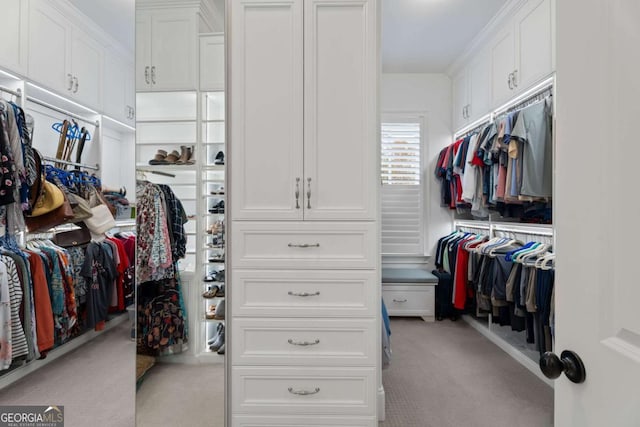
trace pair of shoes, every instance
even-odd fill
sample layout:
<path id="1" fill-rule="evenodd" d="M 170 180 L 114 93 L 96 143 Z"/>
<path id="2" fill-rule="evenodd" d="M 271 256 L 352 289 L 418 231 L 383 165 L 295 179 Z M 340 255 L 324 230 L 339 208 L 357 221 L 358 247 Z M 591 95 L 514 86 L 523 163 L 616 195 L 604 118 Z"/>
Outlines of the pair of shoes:
<path id="1" fill-rule="evenodd" d="M 225 191 L 224 186 L 219 186 L 217 189 L 210 192 L 211 195 L 224 195 L 225 193 Z"/>
<path id="2" fill-rule="evenodd" d="M 222 355 L 226 354 L 225 353 L 225 343 L 223 343 L 223 345 L 217 350 L 217 354 Z"/>
<path id="3" fill-rule="evenodd" d="M 224 290 L 222 291 L 222 295 L 220 295 L 220 288 L 216 285 L 212 285 L 214 286 L 209 287 L 207 291 L 206 291 L 202 294 L 203 298 L 207 299 L 211 299 L 217 297 L 223 297 L 224 295 Z"/>
<path id="4" fill-rule="evenodd" d="M 224 220 L 218 220 L 211 224 L 207 230 L 207 234 L 212 234 L 216 235 L 224 232 Z"/>
<path id="5" fill-rule="evenodd" d="M 210 273 L 205 276 L 203 280 L 203 281 L 208 282 L 224 282 L 225 280 L 225 270 L 223 269 L 216 272 Z"/>
<path id="6" fill-rule="evenodd" d="M 224 348 L 225 340 L 225 330 L 224 326 L 221 322 L 218 326 L 216 335 L 212 339 L 208 341 L 210 351 L 219 351 Z M 221 351 L 223 352 L 218 354 L 224 354 L 224 350 Z"/>
<path id="7" fill-rule="evenodd" d="M 217 255 L 208 258 L 208 262 L 213 263 L 222 263 L 225 261 L 224 256 L 223 254 L 215 254 Z"/>
<path id="8" fill-rule="evenodd" d="M 225 211 L 225 204 L 223 199 L 216 204 L 209 208 L 209 212 L 212 213 L 224 213 Z"/>
<path id="9" fill-rule="evenodd" d="M 220 334 L 224 329 L 224 325 L 223 323 L 219 323 L 216 328 L 216 331 L 213 337 L 209 339 L 208 338 L 207 345 L 210 345 L 214 343 L 218 338 Z"/>
<path id="10" fill-rule="evenodd" d="M 215 159 L 214 162 L 215 165 L 224 165 L 224 153 L 221 151 L 220 150 L 217 154 Z"/>
<path id="11" fill-rule="evenodd" d="M 217 305 L 211 304 L 205 314 L 206 319 L 225 320 L 225 300 L 223 299 Z"/>
<path id="12" fill-rule="evenodd" d="M 153 159 L 149 160 L 149 165 L 191 165 L 195 163 L 194 154 L 194 148 L 187 146 L 181 146 L 181 150 L 180 154 L 177 150 L 174 150 L 168 154 L 166 150 L 158 149 Z"/>

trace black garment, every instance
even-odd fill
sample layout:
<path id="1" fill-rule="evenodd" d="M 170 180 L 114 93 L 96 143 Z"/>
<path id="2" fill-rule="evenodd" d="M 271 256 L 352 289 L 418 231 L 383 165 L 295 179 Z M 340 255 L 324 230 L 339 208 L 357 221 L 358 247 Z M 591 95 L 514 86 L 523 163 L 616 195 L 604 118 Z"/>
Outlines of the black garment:
<path id="1" fill-rule="evenodd" d="M 448 318 L 457 319 L 457 312 L 454 308 L 452 302 L 452 296 L 453 284 L 452 275 L 446 272 L 442 272 L 434 269 L 432 272 L 438 279 L 438 285 L 436 286 L 435 305 L 435 314 L 437 319 L 440 320 L 444 318 Z"/>
<path id="2" fill-rule="evenodd" d="M 89 285 L 87 297 L 87 315 L 86 328 L 94 328 L 98 323 L 107 319 L 108 308 L 110 304 L 110 289 L 113 284 L 116 277 L 117 273 L 114 261 L 110 254 L 109 250 L 105 247 L 106 243 L 100 243 L 92 242 L 87 246 L 85 260 L 80 273 L 85 279 Z"/>
<path id="3" fill-rule="evenodd" d="M 184 229 L 184 225 L 188 220 L 181 201 L 177 198 L 169 186 L 163 184 L 157 185 L 164 194 L 167 210 L 167 221 L 170 232 L 172 252 L 172 258 L 175 260 L 182 258 L 186 255 L 186 249 L 187 237 Z"/>

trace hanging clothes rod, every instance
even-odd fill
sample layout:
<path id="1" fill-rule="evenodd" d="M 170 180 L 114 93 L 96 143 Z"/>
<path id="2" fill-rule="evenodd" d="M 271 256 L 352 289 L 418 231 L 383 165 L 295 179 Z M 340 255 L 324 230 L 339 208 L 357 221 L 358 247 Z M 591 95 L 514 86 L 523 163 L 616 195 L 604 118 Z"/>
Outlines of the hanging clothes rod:
<path id="1" fill-rule="evenodd" d="M 91 120 L 76 114 L 63 109 L 57 107 L 53 105 L 33 97 L 28 96 L 25 98 L 29 101 L 65 115 L 78 120 L 96 126 L 94 127 L 99 127 L 100 123 L 96 120 Z"/>
<path id="2" fill-rule="evenodd" d="M 141 169 L 137 169 L 137 172 L 142 173 L 142 174 L 149 173 L 164 176 L 173 178 L 177 177 L 175 176 L 177 175 L 166 172 L 153 170 Z"/>
<path id="3" fill-rule="evenodd" d="M 3 86 L 0 86 L 0 91 L 2 92 L 11 94 L 17 97 L 21 97 L 22 96 L 22 92 L 20 88 L 16 89 L 18 90 L 13 90 Z"/>
<path id="4" fill-rule="evenodd" d="M 553 89 L 555 85 L 555 77 L 551 77 L 541 82 L 527 91 L 493 111 L 494 117 L 500 116 L 507 112 L 514 111 L 524 107 L 524 105 L 533 100 L 537 100 L 540 95 L 548 93 L 553 95 Z"/>
<path id="5" fill-rule="evenodd" d="M 59 163 L 72 166 L 93 170 L 97 171 L 100 170 L 99 165 L 92 166 L 74 162 L 58 159 L 53 158 L 45 156 L 42 156 L 42 159 L 49 162 Z"/>

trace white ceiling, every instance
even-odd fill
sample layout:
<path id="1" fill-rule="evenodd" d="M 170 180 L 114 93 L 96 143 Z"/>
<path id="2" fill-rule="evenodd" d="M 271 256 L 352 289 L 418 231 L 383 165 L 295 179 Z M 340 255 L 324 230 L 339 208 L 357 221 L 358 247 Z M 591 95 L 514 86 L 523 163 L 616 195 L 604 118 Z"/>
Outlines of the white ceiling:
<path id="1" fill-rule="evenodd" d="M 383 73 L 429 73 L 444 72 L 451 63 L 463 52 L 465 48 L 508 0 L 382 0 L 382 51 Z"/>
<path id="2" fill-rule="evenodd" d="M 118 41 L 133 51 L 135 48 L 135 0 L 68 0 L 82 12 L 94 21 L 94 22 Z"/>

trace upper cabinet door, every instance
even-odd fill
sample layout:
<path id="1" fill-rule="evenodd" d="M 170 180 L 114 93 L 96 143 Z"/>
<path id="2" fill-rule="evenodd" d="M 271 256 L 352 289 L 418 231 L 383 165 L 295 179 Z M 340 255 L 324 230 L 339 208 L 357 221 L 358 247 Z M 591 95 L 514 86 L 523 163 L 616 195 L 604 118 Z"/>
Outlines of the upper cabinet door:
<path id="1" fill-rule="evenodd" d="M 72 29 L 70 24 L 61 13 L 45 2 L 41 1 L 31 1 L 29 33 L 29 75 L 31 79 L 61 93 L 71 93 L 73 86 L 73 80 L 70 71 L 69 55 L 71 33 Z"/>
<path id="2" fill-rule="evenodd" d="M 138 91 L 150 90 L 151 86 L 151 78 L 150 74 L 151 70 L 151 17 L 149 12 L 145 11 L 136 13 L 136 45 L 135 56 L 136 60 L 135 65 L 135 84 Z"/>
<path id="3" fill-rule="evenodd" d="M 231 131 L 229 145 L 230 152 L 229 161 L 233 163 L 231 172 L 232 219 L 283 220 L 302 219 L 303 199 L 303 41 L 303 0 L 274 3 L 270 0 L 229 1 L 231 21 L 231 51 L 243 53 L 230 58 L 231 91 L 230 96 Z M 296 204 L 296 189 L 298 196 Z"/>
<path id="4" fill-rule="evenodd" d="M 475 120 L 490 112 L 491 104 L 491 59 L 485 51 L 480 53 L 470 64 L 467 72 L 469 85 L 469 107 L 467 110 L 467 118 L 471 121 Z"/>
<path id="5" fill-rule="evenodd" d="M 192 90 L 196 88 L 196 71 L 197 31 L 196 13 L 192 12 L 181 13 L 174 11 L 161 11 L 153 12 L 151 22 L 151 61 L 150 78 L 154 90 Z"/>
<path id="6" fill-rule="evenodd" d="M 0 64 L 7 69 L 20 73 L 26 74 L 28 50 L 27 51 L 28 29 L 28 2 L 24 0 L 3 0 L 2 5 L 2 25 L 0 25 L 0 39 L 3 41 L 0 44 Z"/>
<path id="7" fill-rule="evenodd" d="M 102 77 L 103 47 L 93 40 L 89 35 L 78 29 L 74 29 L 72 34 L 71 53 L 71 68 L 74 78 L 72 93 L 81 103 L 101 111 Z"/>
<path id="8" fill-rule="evenodd" d="M 125 120 L 127 116 L 125 108 L 125 96 L 126 74 L 127 70 L 123 60 L 114 52 L 107 51 L 105 57 L 104 66 L 103 95 L 103 102 L 104 112 L 108 115 L 118 120 Z"/>
<path id="9" fill-rule="evenodd" d="M 492 104 L 495 106 L 505 102 L 513 96 L 514 87 L 511 77 L 515 69 L 514 42 L 513 25 L 506 25 L 500 33 L 494 38 L 490 47 L 491 51 L 492 71 L 491 69 L 492 97 Z"/>
<path id="10" fill-rule="evenodd" d="M 515 15 L 515 22 L 517 73 L 515 77 L 515 82 L 519 91 L 525 89 L 551 73 L 552 69 L 552 15 L 551 0 L 529 0 L 525 6 Z"/>
<path id="11" fill-rule="evenodd" d="M 452 80 L 453 100 L 453 119 L 454 129 L 461 129 L 467 122 L 466 114 L 468 102 L 468 86 L 469 88 L 466 69 L 463 69 L 455 75 Z"/>
<path id="12" fill-rule="evenodd" d="M 375 0 L 338 1 L 332 0 L 305 0 L 305 110 L 304 170 L 305 220 L 375 220 L 377 207 L 376 190 L 379 179 L 377 172 L 379 137 L 377 114 L 377 75 L 378 67 L 376 26 L 377 21 Z"/>
<path id="13" fill-rule="evenodd" d="M 224 39 L 223 35 L 214 35 L 200 36 L 200 90 L 224 90 L 225 84 L 225 54 Z"/>

